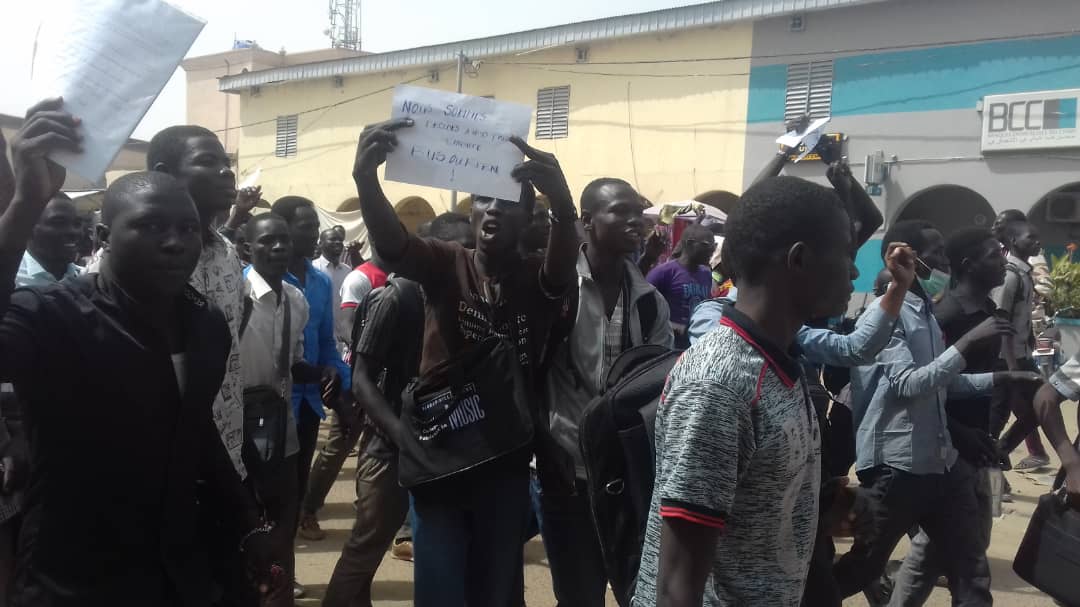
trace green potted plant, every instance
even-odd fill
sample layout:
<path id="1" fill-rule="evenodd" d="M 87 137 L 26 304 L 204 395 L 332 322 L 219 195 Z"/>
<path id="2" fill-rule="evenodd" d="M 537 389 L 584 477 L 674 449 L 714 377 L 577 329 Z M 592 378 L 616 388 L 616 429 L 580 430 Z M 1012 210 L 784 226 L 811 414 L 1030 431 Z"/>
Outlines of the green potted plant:
<path id="1" fill-rule="evenodd" d="M 1062 351 L 1067 358 L 1073 356 L 1080 352 L 1080 263 L 1072 259 L 1078 247 L 1076 243 L 1069 243 L 1066 247 L 1066 254 L 1059 257 L 1052 257 L 1052 268 L 1050 274 L 1052 285 L 1049 299 L 1056 311 L 1054 325 L 1060 330 Z"/>

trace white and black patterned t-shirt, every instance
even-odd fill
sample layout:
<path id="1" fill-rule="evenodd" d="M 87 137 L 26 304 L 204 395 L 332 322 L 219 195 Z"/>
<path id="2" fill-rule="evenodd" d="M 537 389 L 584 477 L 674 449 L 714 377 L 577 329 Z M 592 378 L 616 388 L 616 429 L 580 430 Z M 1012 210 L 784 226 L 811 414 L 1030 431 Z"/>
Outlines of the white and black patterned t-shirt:
<path id="1" fill-rule="evenodd" d="M 799 605 L 817 530 L 820 481 L 820 436 L 817 422 L 796 361 L 763 339 L 753 322 L 733 308 L 727 307 L 720 327 L 702 338 L 681 357 L 669 376 L 656 418 L 656 478 L 633 606 L 655 606 L 662 520 L 671 517 L 721 530 L 704 593 L 704 607 L 760 605 L 774 607 Z"/>

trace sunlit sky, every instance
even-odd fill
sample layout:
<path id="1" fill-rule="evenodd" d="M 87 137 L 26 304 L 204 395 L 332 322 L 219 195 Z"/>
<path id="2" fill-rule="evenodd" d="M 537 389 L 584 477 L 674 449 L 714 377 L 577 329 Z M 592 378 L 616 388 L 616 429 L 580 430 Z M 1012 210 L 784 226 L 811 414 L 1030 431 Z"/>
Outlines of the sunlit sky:
<path id="1" fill-rule="evenodd" d="M 431 0 L 369 0 L 362 5 L 361 32 L 363 51 L 380 52 L 486 36 L 599 18 L 703 3 L 699 0 L 547 0 L 525 3 L 500 0 L 471 0 L 467 2 L 450 2 Z M 187 56 L 210 54 L 230 49 L 234 39 L 256 40 L 266 50 L 296 52 L 329 47 L 329 38 L 323 33 L 329 27 L 328 0 L 173 0 L 174 4 L 205 20 L 207 24 Z M 22 115 L 35 100 L 27 97 L 34 34 L 41 16 L 62 8 L 67 3 L 47 0 L 32 2 L 13 0 L 5 3 L 0 75 L 5 86 L 0 101 L 0 113 Z M 185 99 L 183 71 L 179 68 L 134 133 L 134 137 L 146 139 L 165 126 L 183 122 Z"/>

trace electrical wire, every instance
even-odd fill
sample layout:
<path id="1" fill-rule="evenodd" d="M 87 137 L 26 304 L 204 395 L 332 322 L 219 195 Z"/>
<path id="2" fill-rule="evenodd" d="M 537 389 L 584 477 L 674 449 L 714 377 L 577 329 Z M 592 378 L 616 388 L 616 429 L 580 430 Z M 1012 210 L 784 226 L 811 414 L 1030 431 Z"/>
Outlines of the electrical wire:
<path id="1" fill-rule="evenodd" d="M 431 77 L 428 73 L 415 78 L 397 83 L 383 88 L 329 104 L 308 109 L 292 113 L 297 116 L 331 109 L 365 98 L 372 96 L 391 90 L 397 86 L 404 84 L 409 84 Z M 214 130 L 215 133 L 221 133 L 232 130 L 265 124 L 277 121 L 277 117 L 268 119 L 251 122 Z"/>
<path id="2" fill-rule="evenodd" d="M 360 95 L 330 104 L 298 112 L 294 115 L 308 114 L 319 111 L 324 112 L 319 116 L 308 122 L 296 133 L 297 137 L 312 127 L 332 109 L 364 98 L 373 96 L 394 89 L 397 85 L 408 84 L 430 77 L 426 74 L 416 78 L 408 80 L 386 87 Z M 244 160 L 249 167 L 241 172 L 241 176 L 246 175 L 251 171 L 258 167 L 263 160 L 275 155 L 276 150 L 250 160 Z M 229 127 L 229 129 L 240 128 L 277 121 L 276 117 L 272 119 Z M 287 166 L 308 160 L 323 155 L 332 150 L 325 151 L 306 159 L 293 161 L 282 166 Z M 275 167 L 266 167 L 261 170 L 271 170 Z M 347 144 L 342 145 L 331 149 L 338 149 Z M 347 145 L 353 145 L 353 142 L 348 142 Z"/>
<path id="3" fill-rule="evenodd" d="M 947 41 L 913 43 L 871 47 L 778 53 L 773 53 L 695 58 L 615 61 L 601 62 L 588 61 L 584 64 L 575 61 L 559 62 L 510 62 L 482 61 L 493 65 L 538 66 L 611 65 L 638 65 L 707 62 L 761 59 L 771 59 L 812 56 L 838 55 L 852 53 L 862 53 L 895 50 L 906 50 L 924 48 L 930 49 L 986 42 L 997 42 L 1017 40 L 1066 37 L 1080 33 L 1080 28 L 1051 32 L 996 36 Z"/>

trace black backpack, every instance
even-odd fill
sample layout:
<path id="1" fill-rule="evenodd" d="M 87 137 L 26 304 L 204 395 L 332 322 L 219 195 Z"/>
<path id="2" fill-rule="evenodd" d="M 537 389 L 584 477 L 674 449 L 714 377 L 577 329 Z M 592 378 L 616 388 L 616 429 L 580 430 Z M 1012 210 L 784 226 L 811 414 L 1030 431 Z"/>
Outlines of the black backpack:
<path id="1" fill-rule="evenodd" d="M 590 508 L 613 593 L 620 606 L 628 607 L 638 572 L 655 475 L 655 454 L 654 431 L 658 404 L 667 376 L 681 353 L 658 345 L 647 344 L 630 349 L 620 355 L 607 373 L 604 391 L 587 406 L 580 425 L 580 445 L 585 463 Z"/>

